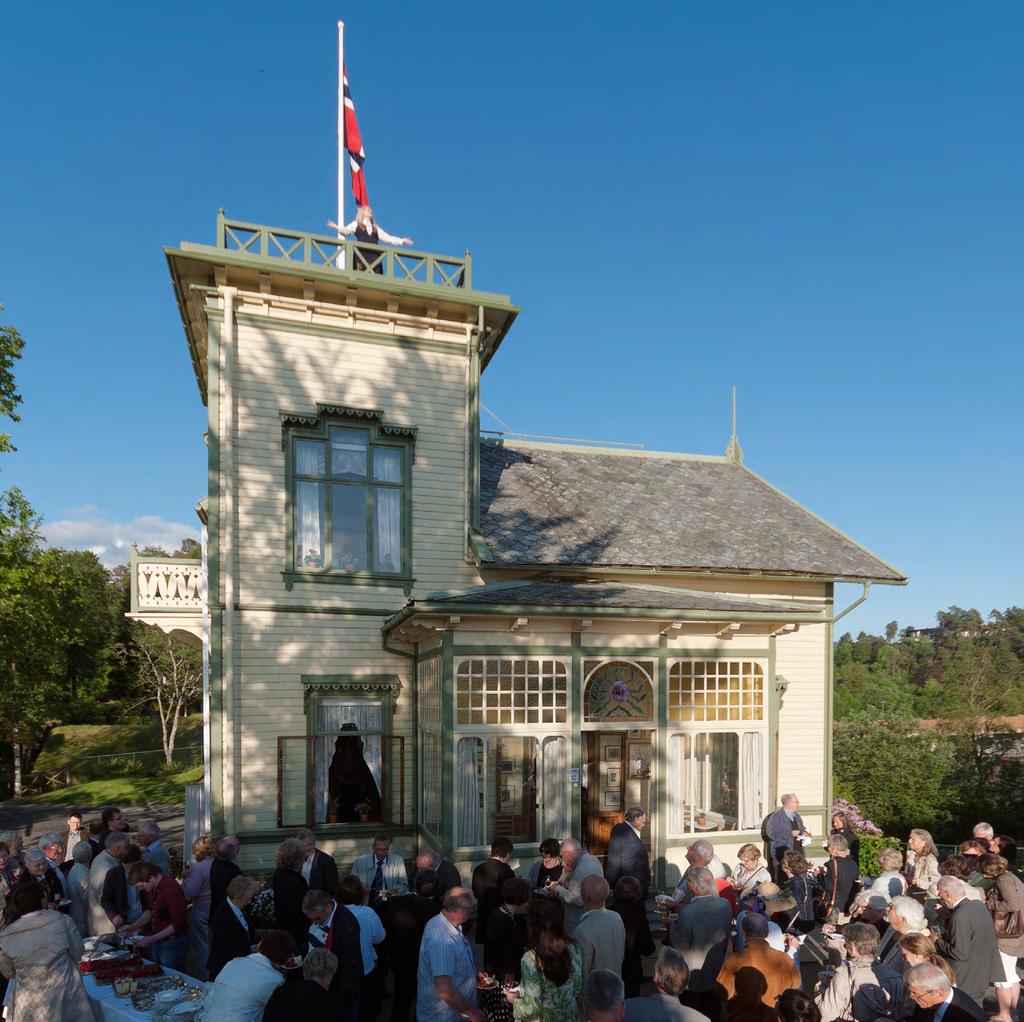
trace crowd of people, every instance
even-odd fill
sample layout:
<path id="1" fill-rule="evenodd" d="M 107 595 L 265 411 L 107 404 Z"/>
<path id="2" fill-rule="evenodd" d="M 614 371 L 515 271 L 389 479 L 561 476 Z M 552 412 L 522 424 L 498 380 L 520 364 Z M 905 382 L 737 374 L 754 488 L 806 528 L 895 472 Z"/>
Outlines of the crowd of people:
<path id="1" fill-rule="evenodd" d="M 389 1001 L 389 1022 L 478 1022 L 964 1022 L 984 1022 L 983 999 L 994 985 L 998 1008 L 992 1022 L 1016 1022 L 1020 985 L 1016 960 L 1024 954 L 1024 885 L 1014 871 L 1016 844 L 984 823 L 943 862 L 928 832 L 912 830 L 906 850 L 883 848 L 872 877 L 857 867 L 857 838 L 840 813 L 833 817 L 825 864 L 814 868 L 804 854 L 810 836 L 792 794 L 762 824 L 763 848 L 745 843 L 730 868 L 703 837 L 686 848 L 687 867 L 673 893 L 656 897 L 657 915 L 648 915 L 651 865 L 642 836 L 647 812 L 632 807 L 612 830 L 604 864 L 574 839 L 545 839 L 524 877 L 514 873 L 511 840 L 498 837 L 465 886 L 457 866 L 429 848 L 418 853 L 410 881 L 405 862 L 381 833 L 343 876 L 309 829 L 283 841 L 276 850 L 275 870 L 265 881 L 242 874 L 237 837 L 201 838 L 192 845 L 194 863 L 179 878 L 155 820 L 138 820 L 130 834 L 122 811 L 110 808 L 85 830 L 80 813 L 69 814 L 66 833 L 46 833 L 26 848 L 18 834 L 0 835 L 0 974 L 17 981 L 7 1015 L 15 1022 L 90 1022 L 93 1013 L 77 968 L 85 937 L 116 933 L 131 938 L 145 957 L 213 984 L 206 1000 L 206 1022 L 284 1022 L 309 1009 L 339 1022 L 379 1022 Z M 649 983 L 643 963 L 655 958 Z"/>

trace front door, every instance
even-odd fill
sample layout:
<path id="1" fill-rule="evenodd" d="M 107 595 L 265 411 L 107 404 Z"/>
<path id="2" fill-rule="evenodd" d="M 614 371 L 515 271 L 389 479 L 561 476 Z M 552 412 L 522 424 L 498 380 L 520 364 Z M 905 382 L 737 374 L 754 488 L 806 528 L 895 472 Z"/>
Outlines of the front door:
<path id="1" fill-rule="evenodd" d="M 652 730 L 601 730 L 584 732 L 586 773 L 582 797 L 583 834 L 587 850 L 599 858 L 606 856 L 611 829 L 622 820 L 625 810 L 633 806 L 643 806 L 652 815 L 651 799 Z M 641 835 L 650 851 L 649 822 Z"/>

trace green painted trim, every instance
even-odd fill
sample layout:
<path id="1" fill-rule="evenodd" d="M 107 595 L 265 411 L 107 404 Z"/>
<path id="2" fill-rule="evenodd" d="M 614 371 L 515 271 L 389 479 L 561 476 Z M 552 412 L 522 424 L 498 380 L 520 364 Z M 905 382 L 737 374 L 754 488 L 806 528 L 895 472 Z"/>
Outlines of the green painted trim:
<path id="1" fill-rule="evenodd" d="M 442 634 L 442 648 L 441 705 L 442 709 L 441 732 L 442 766 L 441 774 L 442 792 L 448 792 L 448 796 L 442 798 L 441 816 L 442 852 L 448 858 L 454 843 L 454 815 L 455 795 L 454 749 L 456 740 L 454 721 L 454 635 L 449 629 Z"/>
<path id="2" fill-rule="evenodd" d="M 833 790 L 833 740 L 834 718 L 834 624 L 830 621 L 826 624 L 824 677 L 825 697 L 824 774 L 824 802 L 830 809 L 834 801 Z M 827 594 L 830 620 L 834 608 L 834 586 L 829 584 Z"/>
<path id="3" fill-rule="evenodd" d="M 749 831 L 725 832 L 713 832 L 705 836 L 711 839 L 716 847 L 720 843 L 741 843 L 752 842 L 761 845 L 760 830 L 747 830 Z M 691 834 L 666 837 L 666 849 L 671 848 L 686 847 L 693 843 L 698 837 L 706 835 Z"/>
<path id="4" fill-rule="evenodd" d="M 291 591 L 296 583 L 314 583 L 353 586 L 363 586 L 389 588 L 401 588 L 409 595 L 416 582 L 416 578 L 374 575 L 370 573 L 346 574 L 331 571 L 321 572 L 294 570 L 284 570 L 280 574 L 285 581 L 287 590 Z M 289 521 L 289 528 L 293 529 L 293 516 Z M 403 535 L 403 548 L 405 545 L 405 539 Z M 293 544 L 290 549 L 294 550 Z"/>
<path id="5" fill-rule="evenodd" d="M 468 448 L 470 453 L 469 508 L 469 518 L 471 529 L 475 533 L 479 530 L 480 516 L 480 449 L 479 445 L 480 425 L 480 380 L 481 374 L 480 345 L 482 340 L 484 316 L 482 306 L 478 311 L 478 328 L 476 333 L 471 339 L 469 384 L 470 420 L 468 424 Z"/>
<path id="6" fill-rule="evenodd" d="M 202 403 L 208 406 L 209 370 L 209 357 L 212 341 L 208 339 L 207 366 L 206 377 L 202 371 L 202 363 L 199 357 L 196 339 L 193 335 L 190 322 L 186 314 L 187 304 L 187 290 L 182 281 L 175 262 L 171 257 L 169 250 L 165 248 L 164 252 L 172 284 L 172 288 L 185 335 L 191 363 Z"/>
<path id="7" fill-rule="evenodd" d="M 412 714 L 412 755 L 406 757 L 406 764 L 411 759 L 411 767 L 409 771 L 412 784 L 411 817 L 414 825 L 420 820 L 421 804 L 421 796 L 419 778 L 419 746 L 420 726 L 419 703 L 419 681 L 418 670 L 420 661 L 417 654 L 413 653 L 410 658 L 411 676 L 411 690 L 410 694 Z M 382 637 L 384 648 L 388 648 Z"/>
<path id="8" fill-rule="evenodd" d="M 471 657 L 484 656 L 513 656 L 518 655 L 571 656 L 574 646 L 520 646 L 489 646 L 485 647 L 465 646 L 453 646 L 453 655 L 460 657 L 467 656 Z"/>
<path id="9" fill-rule="evenodd" d="M 330 607 L 311 605 L 299 605 L 268 603 L 235 603 L 235 609 L 244 612 L 271 612 L 313 614 L 323 614 L 350 617 L 368 616 L 377 617 L 385 617 L 394 613 L 393 610 L 381 608 Z M 402 652 L 392 650 L 390 652 Z M 411 654 L 401 654 L 407 656 Z"/>
<path id="10" fill-rule="evenodd" d="M 762 815 L 765 815 L 778 805 L 779 734 L 781 702 L 776 680 L 776 637 L 772 636 L 770 640 L 768 669 L 765 681 L 768 688 L 768 764 L 767 768 L 768 788 L 766 795 L 767 804 Z"/>
<path id="11" fill-rule="evenodd" d="M 378 822 L 371 823 L 321 824 L 311 827 L 320 838 L 362 838 L 371 837 L 377 833 L 385 833 L 393 837 L 414 837 L 414 828 L 410 825 L 402 826 Z M 243 844 L 268 841 L 279 842 L 285 838 L 294 836 L 299 827 L 284 827 L 271 829 L 238 831 L 237 836 Z"/>
<path id="12" fill-rule="evenodd" d="M 753 649 L 748 648 L 724 650 L 672 650 L 662 647 L 601 648 L 582 645 L 582 633 L 572 633 L 581 637 L 580 649 L 583 659 L 600 658 L 625 659 L 643 658 L 652 659 L 705 659 L 766 658 L 769 654 L 769 648 Z M 453 647 L 454 656 L 513 656 L 517 655 L 534 656 L 570 656 L 576 646 L 510 646 L 460 646 Z"/>
<path id="13" fill-rule="evenodd" d="M 574 631 L 571 636 L 571 649 L 570 728 L 570 766 L 577 771 L 576 776 L 581 780 L 571 788 L 571 834 L 582 834 L 582 776 L 583 772 L 582 729 L 583 702 L 582 697 L 582 635 Z"/>
<path id="14" fill-rule="evenodd" d="M 657 855 L 654 865 L 657 885 L 664 888 L 667 884 L 667 862 L 664 852 L 668 830 L 668 813 L 670 809 L 668 794 L 668 666 L 666 657 L 668 636 L 662 634 L 659 638 L 660 654 L 655 664 L 657 687 L 656 717 L 657 737 L 655 744 L 656 768 L 654 790 L 654 806 L 648 806 L 648 812 L 656 813 L 657 825 L 656 829 Z"/>
<path id="15" fill-rule="evenodd" d="M 409 608 L 410 613 L 457 614 L 466 616 L 525 615 L 533 613 L 549 617 L 593 618 L 598 617 L 629 619 L 672 620 L 727 623 L 732 621 L 766 623 L 781 619 L 787 622 L 818 623 L 824 620 L 822 613 L 745 611 L 737 612 L 684 610 L 680 609 L 596 607 L 576 606 L 552 606 L 533 604 L 482 604 L 470 602 L 461 603 L 457 600 L 437 601 L 424 600 Z"/>
<path id="16" fill-rule="evenodd" d="M 633 657 L 643 656 L 664 659 L 726 659 L 760 657 L 767 657 L 768 648 L 737 648 L 726 650 L 717 649 L 713 650 L 684 650 L 664 648 L 653 649 L 641 648 L 618 650 L 613 648 L 603 649 L 589 647 L 584 650 L 586 657 L 595 654 L 602 656 L 617 655 Z"/>
<path id="17" fill-rule="evenodd" d="M 208 598 L 218 605 L 222 604 L 219 557 L 220 553 L 221 504 L 220 491 L 220 353 L 221 323 L 208 323 L 207 379 L 208 451 L 208 483 L 207 588 Z M 223 734 L 225 717 L 223 703 L 223 611 L 209 605 L 209 671 L 210 693 L 210 805 L 211 826 L 214 833 L 225 833 L 225 814 L 223 784 Z"/>
<path id="18" fill-rule="evenodd" d="M 342 419 L 360 423 L 365 419 L 367 427 L 372 423 L 378 436 L 383 439 L 390 437 L 405 439 L 415 443 L 419 429 L 414 426 L 398 424 L 385 420 L 383 411 L 376 409 L 368 409 L 322 402 L 316 402 L 316 412 L 310 413 L 280 411 L 281 424 L 286 427 L 296 427 L 300 430 L 311 429 L 320 431 L 325 419 Z"/>

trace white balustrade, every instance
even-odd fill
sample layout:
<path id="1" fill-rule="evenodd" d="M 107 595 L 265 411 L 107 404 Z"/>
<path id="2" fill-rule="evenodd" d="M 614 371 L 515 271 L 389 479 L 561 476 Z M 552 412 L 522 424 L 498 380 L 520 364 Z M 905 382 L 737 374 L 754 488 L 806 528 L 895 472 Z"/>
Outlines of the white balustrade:
<path id="1" fill-rule="evenodd" d="M 135 581 L 137 588 L 137 610 L 178 610 L 201 611 L 201 562 L 197 560 L 147 558 L 136 561 Z"/>

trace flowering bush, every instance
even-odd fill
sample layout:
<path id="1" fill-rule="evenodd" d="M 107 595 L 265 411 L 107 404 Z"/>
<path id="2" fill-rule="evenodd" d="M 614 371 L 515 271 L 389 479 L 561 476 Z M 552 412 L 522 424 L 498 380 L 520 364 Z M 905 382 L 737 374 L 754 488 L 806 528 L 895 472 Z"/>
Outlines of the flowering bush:
<path id="1" fill-rule="evenodd" d="M 883 836 L 883 831 L 875 823 L 862 815 L 858 806 L 841 798 L 834 798 L 832 806 L 831 814 L 842 813 L 845 817 L 849 826 L 857 835 Z"/>

